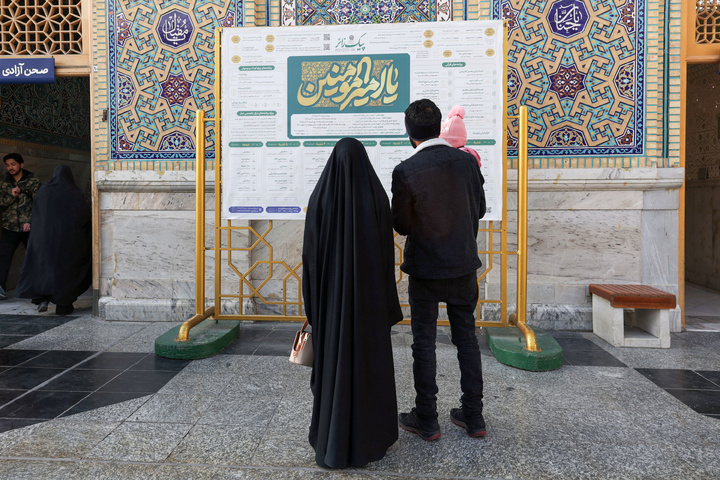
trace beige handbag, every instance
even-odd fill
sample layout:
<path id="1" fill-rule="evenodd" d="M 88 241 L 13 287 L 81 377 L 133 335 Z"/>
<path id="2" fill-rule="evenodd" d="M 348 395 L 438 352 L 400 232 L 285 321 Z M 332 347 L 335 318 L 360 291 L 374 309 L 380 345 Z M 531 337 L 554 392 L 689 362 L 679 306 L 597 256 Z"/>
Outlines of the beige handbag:
<path id="1" fill-rule="evenodd" d="M 289 359 L 291 363 L 312 367 L 314 354 L 312 342 L 311 333 L 304 330 L 309 326 L 309 322 L 306 320 L 300 330 L 296 334 Z"/>

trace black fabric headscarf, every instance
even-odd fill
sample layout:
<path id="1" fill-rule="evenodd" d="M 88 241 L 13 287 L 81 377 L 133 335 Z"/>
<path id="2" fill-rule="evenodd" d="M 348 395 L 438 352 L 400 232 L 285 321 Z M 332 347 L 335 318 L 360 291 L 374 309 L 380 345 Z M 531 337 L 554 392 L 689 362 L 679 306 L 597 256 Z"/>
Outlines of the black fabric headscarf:
<path id="1" fill-rule="evenodd" d="M 69 306 L 90 286 L 92 277 L 91 225 L 91 211 L 82 192 L 75 184 L 71 170 L 66 165 L 59 165 L 55 169 L 50 182 L 41 186 L 33 200 L 31 231 L 20 280 L 15 292 L 17 297 L 37 299 L 45 298 L 57 305 Z"/>
<path id="2" fill-rule="evenodd" d="M 360 141 L 345 137 L 337 143 L 309 200 L 304 233 L 302 287 L 306 313 L 311 324 L 315 355 L 311 383 L 314 399 L 309 441 L 315 450 L 317 465 L 333 468 L 360 466 L 382 458 L 387 450 L 398 438 L 396 394 L 390 328 L 402 319 L 395 281 L 392 219 L 388 198 Z"/>

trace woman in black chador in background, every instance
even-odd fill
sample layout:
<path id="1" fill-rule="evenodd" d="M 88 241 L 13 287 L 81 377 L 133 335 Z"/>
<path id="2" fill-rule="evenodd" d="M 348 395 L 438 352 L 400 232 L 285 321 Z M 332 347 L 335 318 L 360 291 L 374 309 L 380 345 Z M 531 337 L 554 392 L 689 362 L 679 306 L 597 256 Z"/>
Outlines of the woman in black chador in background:
<path id="1" fill-rule="evenodd" d="M 56 313 L 61 315 L 70 313 L 74 310 L 73 303 L 90 286 L 92 277 L 91 214 L 90 209 L 81 190 L 75 185 L 72 173 L 66 165 L 59 165 L 55 169 L 50 182 L 41 186 L 33 200 L 32 230 L 19 283 L 16 289 L 16 297 L 33 299 L 33 303 L 39 304 L 39 311 L 45 311 L 49 302 L 56 304 Z"/>
<path id="2" fill-rule="evenodd" d="M 304 233 L 302 287 L 306 313 L 312 328 L 312 336 L 315 355 L 311 383 L 314 399 L 309 441 L 315 450 L 317 465 L 328 468 L 358 467 L 382 458 L 398 437 L 396 396 L 390 328 L 402 319 L 395 281 L 392 218 L 388 198 L 360 141 L 345 137 L 337 143 L 309 200 Z"/>

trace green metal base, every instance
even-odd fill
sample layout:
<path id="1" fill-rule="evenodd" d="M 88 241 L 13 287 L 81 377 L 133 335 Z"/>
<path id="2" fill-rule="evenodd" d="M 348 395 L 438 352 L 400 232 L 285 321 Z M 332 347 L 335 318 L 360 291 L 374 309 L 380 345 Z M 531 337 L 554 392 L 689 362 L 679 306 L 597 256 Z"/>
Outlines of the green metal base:
<path id="1" fill-rule="evenodd" d="M 536 353 L 525 350 L 526 342 L 525 337 L 517 327 L 486 327 L 484 332 L 487 342 L 495 357 L 501 363 L 525 370 L 534 371 L 545 371 L 558 369 L 562 366 L 563 358 L 562 349 L 552 336 L 542 330 L 534 329 L 537 345 L 541 351 Z"/>
<path id="2" fill-rule="evenodd" d="M 176 326 L 157 338 L 155 342 L 155 354 L 162 357 L 177 359 L 200 359 L 215 355 L 239 337 L 239 321 L 229 320 L 218 321 L 210 318 L 191 328 L 188 341 L 182 342 L 177 341 L 178 335 L 181 325 Z"/>

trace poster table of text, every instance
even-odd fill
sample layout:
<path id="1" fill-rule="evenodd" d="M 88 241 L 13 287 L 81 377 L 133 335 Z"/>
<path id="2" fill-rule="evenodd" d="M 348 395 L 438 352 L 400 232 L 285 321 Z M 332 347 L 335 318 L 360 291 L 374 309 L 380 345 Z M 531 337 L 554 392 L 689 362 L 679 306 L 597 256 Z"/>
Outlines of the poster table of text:
<path id="1" fill-rule="evenodd" d="M 423 98 L 433 99 L 443 113 L 443 122 L 453 105 L 463 105 L 469 146 L 481 155 L 488 210 L 484 220 L 501 220 L 503 109 L 503 42 L 501 21 L 458 22 L 291 27 L 225 28 L 222 37 L 222 219 L 304 219 L 307 202 L 337 140 L 343 137 L 354 137 L 363 142 L 376 172 L 390 197 L 392 172 L 395 166 L 413 154 L 404 126 L 404 111 L 411 101 Z"/>

